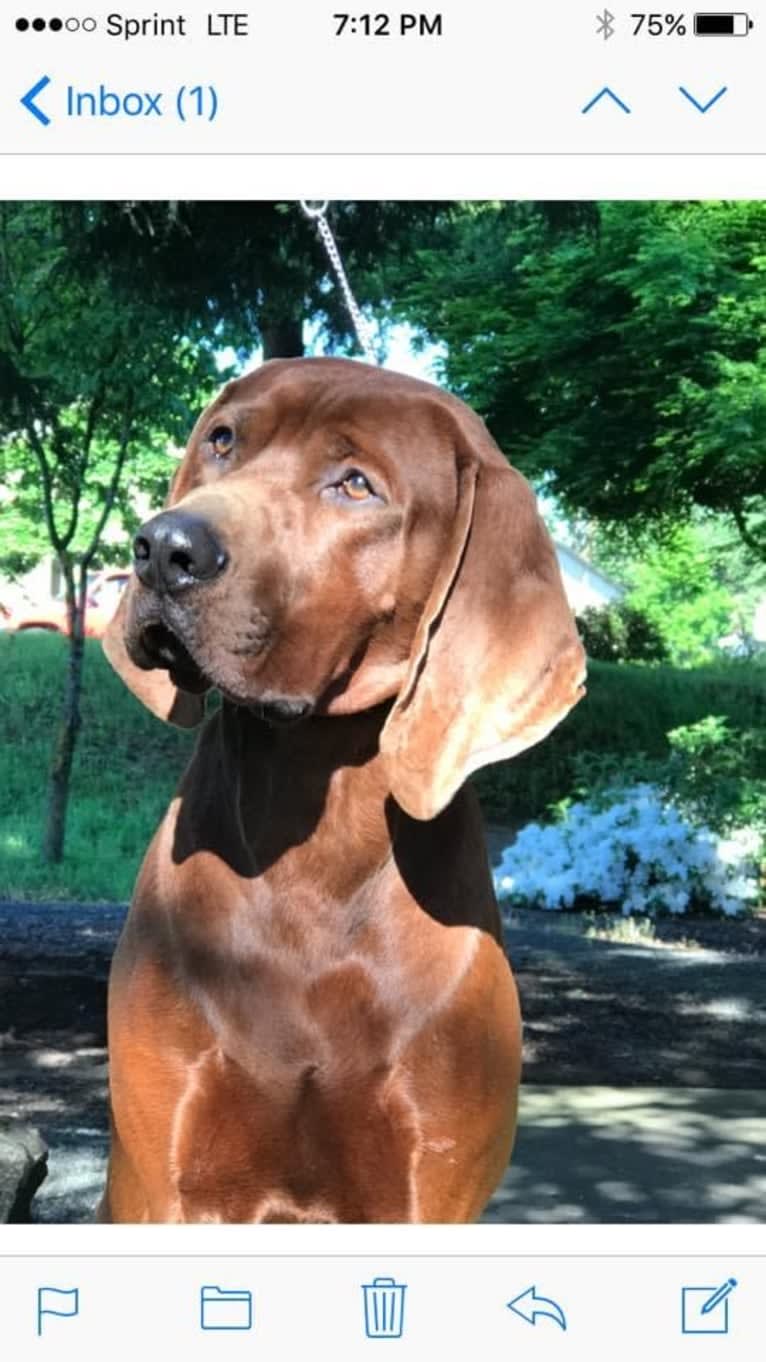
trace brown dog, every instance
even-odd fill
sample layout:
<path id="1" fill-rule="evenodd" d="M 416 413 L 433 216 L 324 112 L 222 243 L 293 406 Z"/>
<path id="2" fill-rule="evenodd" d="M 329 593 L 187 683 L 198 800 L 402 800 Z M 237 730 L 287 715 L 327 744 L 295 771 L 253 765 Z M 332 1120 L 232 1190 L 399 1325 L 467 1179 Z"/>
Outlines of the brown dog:
<path id="1" fill-rule="evenodd" d="M 135 539 L 135 572 L 104 646 L 126 683 L 160 716 L 190 727 L 202 718 L 203 692 L 217 687 L 224 702 L 207 722 L 180 787 L 148 851 L 112 969 L 109 1003 L 112 1147 L 102 1218 L 118 1221 L 444 1222 L 476 1219 L 505 1170 L 514 1136 L 520 1063 L 520 1019 L 515 985 L 504 954 L 476 797 L 464 781 L 475 768 L 521 751 L 545 736 L 582 694 L 584 661 L 552 548 L 526 481 L 508 465 L 477 417 L 459 401 L 425 383 L 344 360 L 275 361 L 225 388 L 196 425 L 166 508 Z"/>

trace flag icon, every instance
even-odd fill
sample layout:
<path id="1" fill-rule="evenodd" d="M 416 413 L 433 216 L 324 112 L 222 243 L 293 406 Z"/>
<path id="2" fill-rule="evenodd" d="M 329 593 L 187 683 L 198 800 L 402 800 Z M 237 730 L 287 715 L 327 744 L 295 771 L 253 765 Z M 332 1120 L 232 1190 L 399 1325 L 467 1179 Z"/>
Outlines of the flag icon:
<path id="1" fill-rule="evenodd" d="M 39 1287 L 37 1294 L 37 1332 L 39 1337 L 42 1333 L 42 1323 L 44 1314 L 67 1317 L 77 1316 L 79 1312 L 79 1288 L 64 1290 L 51 1287 Z"/>

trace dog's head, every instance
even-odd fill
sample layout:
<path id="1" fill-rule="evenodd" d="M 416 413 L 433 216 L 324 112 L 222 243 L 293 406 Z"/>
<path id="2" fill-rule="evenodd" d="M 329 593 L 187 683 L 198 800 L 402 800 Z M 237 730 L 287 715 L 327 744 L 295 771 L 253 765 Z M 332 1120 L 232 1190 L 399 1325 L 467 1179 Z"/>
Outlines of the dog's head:
<path id="1" fill-rule="evenodd" d="M 105 640 L 106 653 L 127 684 L 160 716 L 190 727 L 202 717 L 202 694 L 209 688 L 275 722 L 354 713 L 393 699 L 380 741 L 394 797 L 412 816 L 429 819 L 445 807 L 471 770 L 525 749 L 545 736 L 583 694 L 584 655 L 563 590 L 555 554 L 528 484 L 504 459 L 479 419 L 464 404 L 428 384 L 347 360 L 274 361 L 226 387 L 198 421 L 162 512 L 144 524 L 134 541 L 134 574 Z"/>

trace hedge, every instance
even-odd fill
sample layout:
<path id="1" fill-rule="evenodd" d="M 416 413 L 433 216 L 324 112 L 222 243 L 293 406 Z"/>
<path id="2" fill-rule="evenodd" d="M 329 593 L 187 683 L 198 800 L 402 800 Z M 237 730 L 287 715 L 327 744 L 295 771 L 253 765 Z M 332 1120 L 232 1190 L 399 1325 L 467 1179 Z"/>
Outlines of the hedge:
<path id="1" fill-rule="evenodd" d="M 652 757 L 663 757 L 669 750 L 666 734 L 676 727 L 691 724 L 711 714 L 725 716 L 733 729 L 751 729 L 766 726 L 766 666 L 761 662 L 726 662 L 690 670 L 664 665 L 629 665 L 589 661 L 587 694 L 561 724 L 544 742 L 510 761 L 485 769 L 474 777 L 486 815 L 493 820 L 515 826 L 544 815 L 550 805 L 573 793 L 573 756 L 580 752 L 634 755 L 641 751 Z"/>

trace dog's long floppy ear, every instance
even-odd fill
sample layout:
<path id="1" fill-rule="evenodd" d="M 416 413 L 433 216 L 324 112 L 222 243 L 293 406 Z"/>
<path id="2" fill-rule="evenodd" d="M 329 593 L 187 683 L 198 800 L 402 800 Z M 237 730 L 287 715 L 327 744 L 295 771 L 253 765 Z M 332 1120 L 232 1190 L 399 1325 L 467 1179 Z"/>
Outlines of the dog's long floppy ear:
<path id="1" fill-rule="evenodd" d="M 195 728 L 204 717 L 204 696 L 185 692 L 174 685 L 167 671 L 160 669 L 144 670 L 133 663 L 126 650 L 124 638 L 125 620 L 133 587 L 132 578 L 123 591 L 115 613 L 104 634 L 102 642 L 104 652 L 111 665 L 134 695 L 153 713 L 162 720 L 183 728 Z"/>
<path id="2" fill-rule="evenodd" d="M 452 539 L 418 628 L 405 681 L 382 732 L 380 744 L 394 798 L 407 813 L 419 819 L 432 819 L 448 804 L 470 773 L 485 765 L 517 754 L 544 738 L 584 693 L 585 656 L 564 591 L 553 544 L 537 512 L 535 496 L 523 477 L 504 462 L 496 450 L 493 462 L 466 458 L 458 472 L 458 504 Z"/>

